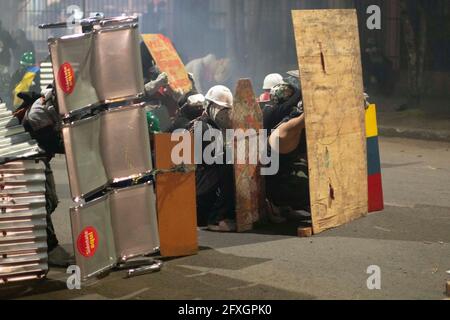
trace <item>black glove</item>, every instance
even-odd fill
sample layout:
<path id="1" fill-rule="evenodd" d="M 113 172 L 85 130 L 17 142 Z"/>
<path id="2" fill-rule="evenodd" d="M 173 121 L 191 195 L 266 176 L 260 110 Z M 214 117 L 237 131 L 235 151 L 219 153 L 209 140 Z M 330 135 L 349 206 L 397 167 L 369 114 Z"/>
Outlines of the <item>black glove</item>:
<path id="1" fill-rule="evenodd" d="M 23 103 L 17 109 L 17 110 L 26 109 L 30 108 L 34 103 L 35 102 L 42 97 L 41 95 L 34 92 L 22 92 L 17 94 L 17 97 L 23 100 Z"/>

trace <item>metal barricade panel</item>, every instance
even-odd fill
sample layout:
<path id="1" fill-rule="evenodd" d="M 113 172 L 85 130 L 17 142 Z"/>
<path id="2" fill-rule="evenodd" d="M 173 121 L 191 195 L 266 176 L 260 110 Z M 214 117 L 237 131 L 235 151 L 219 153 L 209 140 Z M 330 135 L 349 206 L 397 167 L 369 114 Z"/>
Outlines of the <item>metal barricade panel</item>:
<path id="1" fill-rule="evenodd" d="M 138 29 L 136 24 L 112 28 L 106 28 L 95 32 L 95 56 L 93 66 L 93 74 L 94 84 L 100 101 L 109 101 L 120 100 L 127 98 L 138 97 L 144 93 L 143 73 L 142 69 L 140 48 L 139 46 L 140 38 Z"/>
<path id="2" fill-rule="evenodd" d="M 83 197 L 89 193 L 102 187 L 107 184 L 107 179 L 100 153 L 100 141 L 99 137 L 100 131 L 100 117 L 92 117 L 63 127 L 63 132 L 69 178 L 69 182 L 72 196 L 74 199 Z"/>
<path id="3" fill-rule="evenodd" d="M 60 113 L 65 115 L 77 110 L 82 109 L 98 102 L 98 96 L 92 84 L 92 72 L 91 68 L 92 64 L 92 54 L 94 38 L 93 34 L 89 33 L 49 40 L 49 46 L 51 54 L 54 76 L 56 84 L 56 89 Z"/>
<path id="4" fill-rule="evenodd" d="M 111 214 L 116 246 L 117 255 L 123 262 L 129 259 L 137 256 L 141 256 L 153 253 L 158 250 L 160 245 L 159 238 L 158 224 L 156 210 L 156 199 L 152 182 L 124 189 L 114 190 L 111 195 Z"/>
<path id="5" fill-rule="evenodd" d="M 101 142 L 101 152 L 104 165 L 109 181 L 120 180 L 126 178 L 130 178 L 143 173 L 153 170 L 151 155 L 150 142 L 144 106 L 145 105 L 141 104 L 130 107 L 125 107 L 108 110 L 101 115 L 101 132 L 100 136 Z"/>
<path id="6" fill-rule="evenodd" d="M 74 241 L 74 248 L 77 265 L 80 266 L 81 276 L 84 281 L 111 269 L 117 263 L 117 258 L 115 250 L 114 237 L 112 231 L 111 217 L 110 212 L 109 195 L 108 195 L 81 206 L 71 209 L 71 214 L 72 234 Z"/>

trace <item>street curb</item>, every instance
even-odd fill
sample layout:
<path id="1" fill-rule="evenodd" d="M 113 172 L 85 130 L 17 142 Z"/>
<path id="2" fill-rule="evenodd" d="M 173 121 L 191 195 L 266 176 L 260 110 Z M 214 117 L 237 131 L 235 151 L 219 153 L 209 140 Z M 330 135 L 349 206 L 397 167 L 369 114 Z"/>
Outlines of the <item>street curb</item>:
<path id="1" fill-rule="evenodd" d="M 386 137 L 397 137 L 413 139 L 432 141 L 450 142 L 450 131 L 440 131 L 420 129 L 398 128 L 379 126 L 379 135 Z"/>

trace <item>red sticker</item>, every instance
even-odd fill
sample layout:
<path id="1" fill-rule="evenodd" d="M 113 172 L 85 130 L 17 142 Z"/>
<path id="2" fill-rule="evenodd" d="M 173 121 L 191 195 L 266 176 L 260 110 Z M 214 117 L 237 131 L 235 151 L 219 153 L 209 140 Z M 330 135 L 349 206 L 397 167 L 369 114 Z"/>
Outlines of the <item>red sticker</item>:
<path id="1" fill-rule="evenodd" d="M 85 257 L 89 258 L 94 256 L 97 250 L 98 246 L 98 234 L 95 228 L 91 227 L 87 227 L 82 231 L 78 237 L 77 242 L 77 248 L 80 254 Z"/>
<path id="2" fill-rule="evenodd" d="M 69 95 L 74 91 L 76 78 L 75 80 L 75 74 L 73 69 L 70 63 L 66 62 L 60 66 L 58 74 L 58 80 L 60 87 L 64 93 Z"/>

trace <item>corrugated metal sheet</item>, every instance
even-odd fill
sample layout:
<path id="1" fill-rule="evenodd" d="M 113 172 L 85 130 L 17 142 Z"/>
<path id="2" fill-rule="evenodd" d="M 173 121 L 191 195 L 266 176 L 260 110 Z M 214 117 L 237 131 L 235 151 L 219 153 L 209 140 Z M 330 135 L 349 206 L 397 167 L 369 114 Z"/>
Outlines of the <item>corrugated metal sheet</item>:
<path id="1" fill-rule="evenodd" d="M 46 218 L 45 181 L 45 165 L 32 160 L 26 160 L 0 165 L 0 257 L 0 284 L 43 278 L 48 271 L 47 238 L 46 230 L 47 226 Z"/>
<path id="2" fill-rule="evenodd" d="M 2 164 L 20 159 L 25 159 L 45 153 L 39 147 L 36 141 L 26 132 L 24 128 L 13 115 L 12 112 L 7 109 L 6 104 L 0 104 L 0 164 Z"/>

